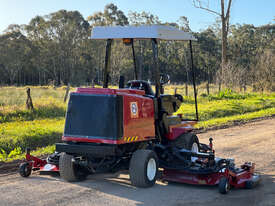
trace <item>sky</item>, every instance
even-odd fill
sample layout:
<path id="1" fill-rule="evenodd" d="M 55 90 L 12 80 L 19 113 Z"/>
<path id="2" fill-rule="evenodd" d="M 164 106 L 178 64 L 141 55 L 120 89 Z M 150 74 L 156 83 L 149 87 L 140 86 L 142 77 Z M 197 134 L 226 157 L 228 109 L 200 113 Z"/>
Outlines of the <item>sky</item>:
<path id="1" fill-rule="evenodd" d="M 27 24 L 37 15 L 43 16 L 62 9 L 69 10 L 77 10 L 86 18 L 95 12 L 104 10 L 104 6 L 109 3 L 113 3 L 128 16 L 128 11 L 134 11 L 139 12 L 144 11 L 149 12 L 159 17 L 162 22 L 176 22 L 180 16 L 186 16 L 189 20 L 191 29 L 194 31 L 200 31 L 205 29 L 210 25 L 214 23 L 217 17 L 218 16 L 203 10 L 195 8 L 192 4 L 192 0 L 110 0 L 33 0 L 0 0 L 0 34 L 11 24 Z M 256 26 L 262 25 L 270 23 L 275 23 L 275 0 L 233 0 L 230 20 L 231 24 L 252 24 Z M 218 0 L 209 0 L 209 7 L 219 12 L 219 7 Z M 207 2 L 207 0 L 203 0 L 202 1 Z"/>

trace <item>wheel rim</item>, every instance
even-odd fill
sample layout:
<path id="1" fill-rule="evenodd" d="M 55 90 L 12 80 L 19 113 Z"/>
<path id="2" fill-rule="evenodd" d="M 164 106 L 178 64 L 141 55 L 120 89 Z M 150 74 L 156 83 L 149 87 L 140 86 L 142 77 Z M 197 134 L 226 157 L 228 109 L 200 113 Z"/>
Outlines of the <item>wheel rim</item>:
<path id="1" fill-rule="evenodd" d="M 195 153 L 198 153 L 199 152 L 198 145 L 195 141 L 192 145 L 191 151 Z M 196 157 L 191 157 L 191 161 L 194 162 L 199 158 Z"/>
<path id="2" fill-rule="evenodd" d="M 24 168 L 25 175 L 26 174 L 28 174 L 30 170 L 29 165 L 26 165 Z"/>
<path id="3" fill-rule="evenodd" d="M 156 162 L 154 158 L 150 158 L 147 165 L 147 178 L 150 180 L 148 181 L 152 181 L 155 177 L 156 173 Z"/>

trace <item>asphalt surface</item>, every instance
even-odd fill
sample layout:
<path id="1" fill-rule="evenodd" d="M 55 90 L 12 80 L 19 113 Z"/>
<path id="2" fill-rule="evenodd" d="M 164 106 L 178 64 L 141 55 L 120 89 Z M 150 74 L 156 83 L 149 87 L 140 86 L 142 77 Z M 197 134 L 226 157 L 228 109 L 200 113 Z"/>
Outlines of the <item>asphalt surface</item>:
<path id="1" fill-rule="evenodd" d="M 128 174 L 99 174 L 89 176 L 86 181 L 75 183 L 69 183 L 65 182 L 58 177 L 46 176 L 41 176 L 34 173 L 28 178 L 22 178 L 16 173 L 0 174 L 0 205 L 16 205 L 20 206 L 29 205 L 104 205 L 120 206 L 143 205 L 170 205 L 174 206 L 187 205 L 191 206 L 194 205 L 247 205 L 251 206 L 266 205 L 275 206 L 275 119 L 269 119 L 240 126 L 212 131 L 198 135 L 201 142 L 207 143 L 210 136 L 214 138 L 214 145 L 217 156 L 235 158 L 236 163 L 240 164 L 246 161 L 252 161 L 256 163 L 257 172 L 260 172 L 262 176 L 262 183 L 252 190 L 240 189 L 233 189 L 226 195 L 219 194 L 217 187 L 201 186 L 193 186 L 184 184 L 170 183 L 165 183 L 158 181 L 156 185 L 150 188 L 138 188 L 131 186 Z"/>

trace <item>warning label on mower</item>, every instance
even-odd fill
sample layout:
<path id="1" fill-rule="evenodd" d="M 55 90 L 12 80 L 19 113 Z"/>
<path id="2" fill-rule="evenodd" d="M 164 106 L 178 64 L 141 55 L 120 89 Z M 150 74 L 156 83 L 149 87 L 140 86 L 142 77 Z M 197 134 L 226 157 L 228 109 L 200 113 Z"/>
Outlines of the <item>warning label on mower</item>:
<path id="1" fill-rule="evenodd" d="M 130 108 L 131 114 L 131 118 L 138 118 L 138 106 L 137 102 L 130 102 Z"/>
<path id="2" fill-rule="evenodd" d="M 124 141 L 128 142 L 137 141 L 138 140 L 138 136 L 134 136 L 132 137 L 124 137 Z"/>

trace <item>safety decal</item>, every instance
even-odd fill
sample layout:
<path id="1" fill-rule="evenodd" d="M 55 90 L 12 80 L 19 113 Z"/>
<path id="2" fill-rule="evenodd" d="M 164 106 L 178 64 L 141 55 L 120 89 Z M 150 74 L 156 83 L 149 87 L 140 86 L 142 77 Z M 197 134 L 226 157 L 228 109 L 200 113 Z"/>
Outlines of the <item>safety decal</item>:
<path id="1" fill-rule="evenodd" d="M 206 183 L 206 181 L 204 180 L 199 180 L 198 183 L 199 184 L 205 185 Z"/>
<path id="2" fill-rule="evenodd" d="M 139 140 L 138 139 L 138 136 L 135 136 L 131 137 L 124 137 L 124 141 L 130 142 L 135 141 Z"/>
<path id="3" fill-rule="evenodd" d="M 131 114 L 131 118 L 138 118 L 138 103 L 136 102 L 130 102 L 130 108 Z"/>

